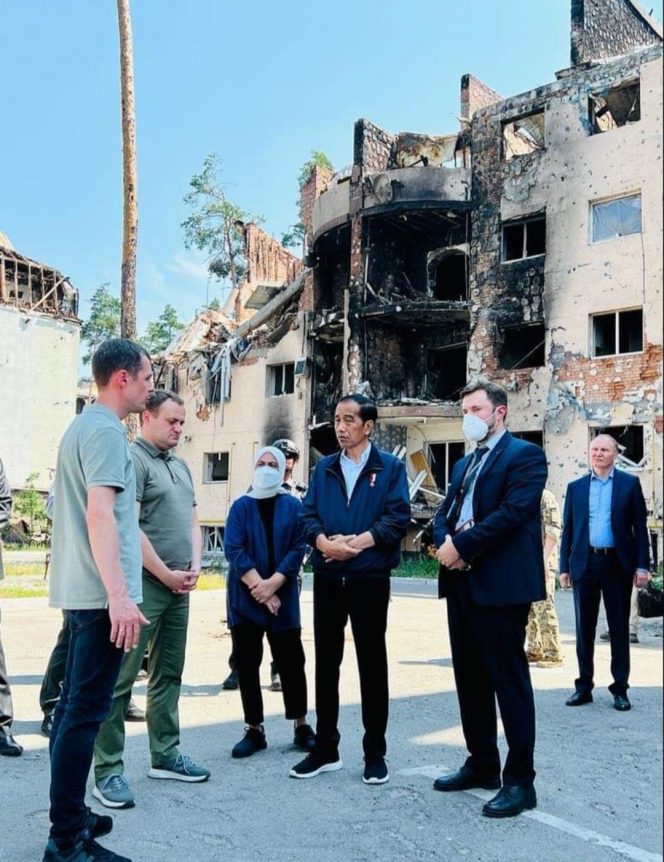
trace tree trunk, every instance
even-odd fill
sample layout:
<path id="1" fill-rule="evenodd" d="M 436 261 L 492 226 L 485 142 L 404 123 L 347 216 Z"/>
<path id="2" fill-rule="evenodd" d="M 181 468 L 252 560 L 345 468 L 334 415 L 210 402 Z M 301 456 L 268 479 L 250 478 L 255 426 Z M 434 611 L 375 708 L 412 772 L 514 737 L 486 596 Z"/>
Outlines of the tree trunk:
<path id="1" fill-rule="evenodd" d="M 120 46 L 123 158 L 123 179 L 124 201 L 122 266 L 121 271 L 121 337 L 135 339 L 137 334 L 136 323 L 136 256 L 138 223 L 135 109 L 132 35 L 130 5 L 130 0 L 117 0 Z"/>

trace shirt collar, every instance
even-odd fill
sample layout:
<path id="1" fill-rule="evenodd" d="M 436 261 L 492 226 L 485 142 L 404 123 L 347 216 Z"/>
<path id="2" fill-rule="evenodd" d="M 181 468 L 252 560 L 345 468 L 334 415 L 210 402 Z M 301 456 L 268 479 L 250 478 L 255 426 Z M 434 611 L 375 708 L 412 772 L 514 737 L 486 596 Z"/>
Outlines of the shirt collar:
<path id="1" fill-rule="evenodd" d="M 491 451 L 495 448 L 500 440 L 505 434 L 507 429 L 504 429 L 498 433 L 493 435 L 486 441 L 478 444 L 478 448 L 481 447 L 487 447 Z"/>
<path id="2" fill-rule="evenodd" d="M 135 442 L 139 445 L 149 454 L 154 458 L 160 457 L 164 460 L 169 460 L 174 457 L 170 450 L 161 450 L 148 441 L 144 438 L 138 437 Z"/>
<path id="3" fill-rule="evenodd" d="M 594 469 L 591 468 L 590 474 L 591 482 L 594 480 L 598 481 L 603 484 L 604 484 L 613 479 L 614 475 L 615 467 L 612 467 L 608 475 L 604 478 L 602 478 L 595 473 Z"/>
<path id="4" fill-rule="evenodd" d="M 361 468 L 367 463 L 372 446 L 371 441 L 360 457 L 359 461 L 355 461 L 347 455 L 345 448 L 341 453 L 341 460 L 348 464 L 356 468 Z"/>

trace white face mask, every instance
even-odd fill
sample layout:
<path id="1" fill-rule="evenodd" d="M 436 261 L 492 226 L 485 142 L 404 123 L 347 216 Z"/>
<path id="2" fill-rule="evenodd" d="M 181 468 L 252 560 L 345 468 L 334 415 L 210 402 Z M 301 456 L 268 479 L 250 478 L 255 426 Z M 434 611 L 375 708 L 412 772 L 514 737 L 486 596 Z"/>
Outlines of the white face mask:
<path id="1" fill-rule="evenodd" d="M 277 468 L 269 466 L 263 466 L 261 467 L 256 467 L 254 471 L 252 485 L 256 489 L 263 491 L 268 491 L 272 490 L 276 491 L 281 485 L 281 473 Z"/>
<path id="2" fill-rule="evenodd" d="M 488 424 L 488 420 L 495 414 L 495 411 L 485 420 L 471 413 L 466 414 L 463 418 L 462 429 L 465 436 L 469 441 L 476 442 L 480 442 L 486 439 L 492 427 Z"/>

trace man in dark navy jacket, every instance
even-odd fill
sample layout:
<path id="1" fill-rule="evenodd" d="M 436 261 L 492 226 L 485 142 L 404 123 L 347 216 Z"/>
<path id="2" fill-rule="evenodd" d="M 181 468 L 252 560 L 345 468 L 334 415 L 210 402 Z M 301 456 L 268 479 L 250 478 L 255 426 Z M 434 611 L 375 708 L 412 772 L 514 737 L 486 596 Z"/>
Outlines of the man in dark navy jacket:
<path id="1" fill-rule="evenodd" d="M 609 688 L 614 698 L 614 708 L 620 711 L 632 709 L 627 694 L 630 663 L 629 656 L 629 627 L 631 586 L 645 586 L 649 578 L 649 554 L 646 505 L 638 478 L 615 468 L 614 464 L 619 452 L 615 439 L 608 434 L 599 434 L 591 442 L 589 454 L 591 472 L 568 484 L 564 509 L 560 559 L 560 582 L 563 587 L 573 586 L 576 621 L 577 652 L 579 675 L 575 682 L 575 692 L 567 701 L 567 706 L 580 706 L 593 701 L 594 642 L 600 598 L 603 597 L 610 634 L 611 652 L 611 672 L 614 682 Z"/>
<path id="2" fill-rule="evenodd" d="M 433 787 L 444 792 L 480 787 L 493 790 L 501 787 L 495 702 L 497 698 L 509 751 L 503 771 L 503 786 L 482 811 L 488 817 L 509 817 L 536 806 L 534 779 L 535 708 L 528 664 L 524 649 L 525 633 L 531 603 L 545 598 L 544 558 L 542 549 L 540 503 L 547 476 L 546 458 L 541 447 L 513 437 L 504 425 L 507 412 L 507 393 L 502 387 L 482 379 L 461 390 L 465 437 L 479 445 L 456 465 L 448 492 L 435 520 L 434 535 L 440 567 L 439 595 L 446 598 L 452 657 L 464 735 L 470 756 L 458 772 L 438 778 Z"/>
<path id="3" fill-rule="evenodd" d="M 343 655 L 345 626 L 350 616 L 360 677 L 365 763 L 363 781 L 368 784 L 384 784 L 389 778 L 385 761 L 389 695 L 385 637 L 390 590 L 390 573 L 400 562 L 400 544 L 410 523 L 409 491 L 403 462 L 376 448 L 369 440 L 378 414 L 375 405 L 362 395 L 349 395 L 340 401 L 335 410 L 335 432 L 342 452 L 324 458 L 317 466 L 302 508 L 305 537 L 314 550 L 311 559 L 314 572 L 314 628 L 316 659 L 316 703 L 317 721 L 316 748 L 290 771 L 291 778 L 308 778 L 343 767 L 338 751 L 339 671 Z"/>

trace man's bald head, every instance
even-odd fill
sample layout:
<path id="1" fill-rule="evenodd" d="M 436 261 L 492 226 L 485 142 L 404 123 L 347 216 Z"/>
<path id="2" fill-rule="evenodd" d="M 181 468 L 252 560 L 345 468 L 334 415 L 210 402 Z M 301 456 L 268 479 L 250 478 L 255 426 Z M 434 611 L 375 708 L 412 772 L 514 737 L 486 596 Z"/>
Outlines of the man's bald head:
<path id="1" fill-rule="evenodd" d="M 616 454 L 619 454 L 620 451 L 619 446 L 615 438 L 610 435 L 605 433 L 600 434 L 596 435 L 593 442 L 598 440 L 608 444 L 612 446 Z"/>

